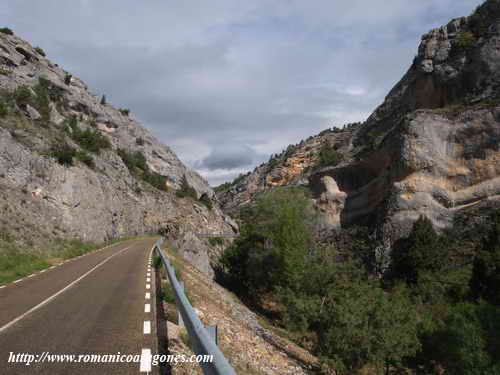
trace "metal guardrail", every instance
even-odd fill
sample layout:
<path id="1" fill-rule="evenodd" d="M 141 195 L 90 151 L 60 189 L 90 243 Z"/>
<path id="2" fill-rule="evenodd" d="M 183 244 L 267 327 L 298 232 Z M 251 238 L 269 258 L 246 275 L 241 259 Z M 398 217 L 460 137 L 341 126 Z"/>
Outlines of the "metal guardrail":
<path id="1" fill-rule="evenodd" d="M 206 238 L 212 238 L 216 237 L 227 238 L 233 238 L 238 236 L 238 234 L 232 233 L 195 233 L 196 236 Z"/>
<path id="2" fill-rule="evenodd" d="M 181 317 L 189 336 L 193 351 L 198 355 L 212 355 L 213 362 L 207 363 L 199 363 L 202 370 L 205 375 L 236 375 L 236 373 L 223 354 L 217 346 L 216 341 L 211 335 L 209 331 L 200 320 L 188 300 L 180 283 L 175 276 L 175 271 L 169 260 L 161 249 L 163 239 L 159 239 L 155 245 L 154 250 L 160 257 L 165 268 L 175 296 L 177 309 Z"/>

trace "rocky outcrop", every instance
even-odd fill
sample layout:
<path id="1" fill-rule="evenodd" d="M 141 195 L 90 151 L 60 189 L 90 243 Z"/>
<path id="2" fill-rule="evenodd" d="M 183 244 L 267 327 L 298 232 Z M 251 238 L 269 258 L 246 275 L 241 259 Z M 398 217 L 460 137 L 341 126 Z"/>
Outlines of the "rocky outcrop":
<path id="1" fill-rule="evenodd" d="M 195 191 L 198 198 L 210 199 L 215 196 L 207 182 L 195 172 L 185 167 L 173 152 L 154 137 L 125 110 L 116 109 L 91 93 L 82 81 L 51 62 L 26 42 L 15 36 L 0 33 L 0 206 L 3 211 L 0 221 L 0 232 L 8 233 L 25 247 L 43 247 L 58 238 L 79 238 L 86 241 L 99 242 L 120 237 L 162 232 L 171 240 L 177 240 L 190 232 L 231 233 L 238 230 L 237 225 L 222 213 L 215 201 L 211 209 L 196 199 L 176 197 L 184 177 Z M 70 135 L 76 130 L 67 125 L 70 118 L 81 131 L 93 130 L 109 141 L 110 146 L 97 152 L 88 151 Z M 209 257 L 215 257 L 206 240 L 186 242 L 186 252 L 191 250 L 190 260 L 204 271 L 211 274 Z M 132 172 L 118 153 L 118 149 L 124 149 L 132 155 L 143 155 L 150 175 L 160 178 L 166 186 L 155 186 L 144 177 L 145 171 Z M 69 157 L 70 163 L 58 161 L 51 151 L 62 144 L 73 148 L 76 153 Z M 39 92 L 42 83 L 46 94 Z"/>
<path id="2" fill-rule="evenodd" d="M 309 177 L 313 175 L 317 170 L 329 169 L 329 166 L 320 167 L 320 151 L 325 147 L 333 148 L 338 152 L 346 157 L 339 165 L 347 164 L 348 151 L 352 148 L 351 142 L 352 134 L 359 124 L 351 124 L 343 129 L 329 129 L 315 136 L 312 136 L 296 145 L 291 145 L 279 155 L 274 155 L 269 162 L 259 166 L 250 173 L 241 176 L 230 184 L 223 185 L 217 188 L 217 197 L 224 210 L 231 211 L 251 201 L 261 193 L 269 191 L 275 187 L 296 185 L 307 185 Z"/>
<path id="3" fill-rule="evenodd" d="M 445 228 L 451 224 L 456 213 L 479 204 L 489 204 L 500 199 L 500 72 L 500 1 L 488 0 L 473 15 L 453 20 L 447 25 L 431 31 L 424 35 L 416 57 L 407 73 L 365 123 L 345 135 L 344 147 L 336 147 L 343 155 L 343 162 L 327 167 L 306 170 L 299 168 L 287 168 L 284 162 L 278 167 L 286 170 L 285 179 L 275 178 L 275 166 L 264 165 L 218 195 L 226 208 L 232 209 L 253 198 L 253 191 L 271 189 L 274 181 L 284 181 L 283 186 L 305 180 L 314 194 L 322 229 L 344 227 L 356 224 L 367 226 L 382 239 L 388 248 L 397 239 L 408 232 L 413 222 L 421 215 L 429 217 L 437 228 Z M 314 160 L 320 150 L 316 146 L 308 160 Z"/>

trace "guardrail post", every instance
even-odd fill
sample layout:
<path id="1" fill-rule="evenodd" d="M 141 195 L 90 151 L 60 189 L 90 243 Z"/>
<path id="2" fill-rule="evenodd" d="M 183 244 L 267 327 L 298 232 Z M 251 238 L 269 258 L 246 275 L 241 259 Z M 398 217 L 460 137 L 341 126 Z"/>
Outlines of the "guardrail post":
<path id="1" fill-rule="evenodd" d="M 182 316 L 179 310 L 178 311 L 178 326 L 184 328 L 185 328 L 185 326 L 184 322 L 182 318 Z M 185 285 L 183 281 L 179 281 L 179 285 L 180 285 L 182 291 L 184 292 L 185 290 Z"/>
<path id="2" fill-rule="evenodd" d="M 216 345 L 218 345 L 218 329 L 217 325 L 208 325 L 205 327 L 210 337 L 212 338 Z"/>

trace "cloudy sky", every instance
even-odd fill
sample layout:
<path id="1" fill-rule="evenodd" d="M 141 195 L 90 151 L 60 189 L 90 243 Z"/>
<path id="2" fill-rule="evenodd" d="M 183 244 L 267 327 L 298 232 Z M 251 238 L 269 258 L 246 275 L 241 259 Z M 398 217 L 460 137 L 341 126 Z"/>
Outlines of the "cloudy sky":
<path id="1" fill-rule="evenodd" d="M 34 45 L 42 46 L 49 58 L 85 81 L 95 94 L 106 94 L 108 101 L 118 107 L 126 107 L 164 142 L 173 148 L 185 163 L 196 169 L 215 186 L 253 168 L 287 146 L 331 126 L 365 119 L 407 70 L 416 52 L 422 34 L 457 17 L 469 14 L 482 0 L 128 0 L 2 0 L 0 4 L 0 26 L 7 26 Z"/>

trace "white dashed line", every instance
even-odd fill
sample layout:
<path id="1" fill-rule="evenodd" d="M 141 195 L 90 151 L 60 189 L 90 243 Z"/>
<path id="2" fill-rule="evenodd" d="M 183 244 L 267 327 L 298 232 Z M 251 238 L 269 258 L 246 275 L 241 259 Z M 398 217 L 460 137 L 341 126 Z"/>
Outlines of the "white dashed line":
<path id="1" fill-rule="evenodd" d="M 146 284 L 146 288 L 148 291 L 151 287 L 151 285 L 150 284 Z"/>
<path id="2" fill-rule="evenodd" d="M 150 334 L 151 332 L 151 322 L 149 321 L 144 321 L 143 329 L 143 333 L 146 334 Z"/>
<path id="3" fill-rule="evenodd" d="M 148 373 L 151 372 L 152 368 L 151 363 L 151 350 L 149 349 L 142 349 L 141 353 L 140 368 L 140 372 L 144 372 Z"/>
<path id="4" fill-rule="evenodd" d="M 32 274 L 27 277 L 30 278 L 36 275 L 34 274 Z"/>
<path id="5" fill-rule="evenodd" d="M 151 281 L 152 280 L 148 277 L 146 280 L 147 283 L 150 283 Z"/>
<path id="6" fill-rule="evenodd" d="M 46 272 L 46 269 L 44 269 L 39 272 L 40 273 Z"/>
<path id="7" fill-rule="evenodd" d="M 149 313 L 151 311 L 150 308 L 151 308 L 150 304 L 145 304 L 145 308 L 144 311 L 145 313 Z"/>
<path id="8" fill-rule="evenodd" d="M 148 271 L 147 276 L 150 277 L 151 275 L 150 271 L 149 273 Z"/>
<path id="9" fill-rule="evenodd" d="M 0 286 L 0 289 L 7 287 L 6 286 L 5 284 L 4 286 Z"/>
<path id="10" fill-rule="evenodd" d="M 23 278 L 24 279 L 19 279 L 14 281 L 13 283 L 17 283 L 25 279 Z"/>
<path id="11" fill-rule="evenodd" d="M 151 297 L 149 292 L 148 291 L 145 295 L 145 299 L 150 299 L 150 297 Z"/>

